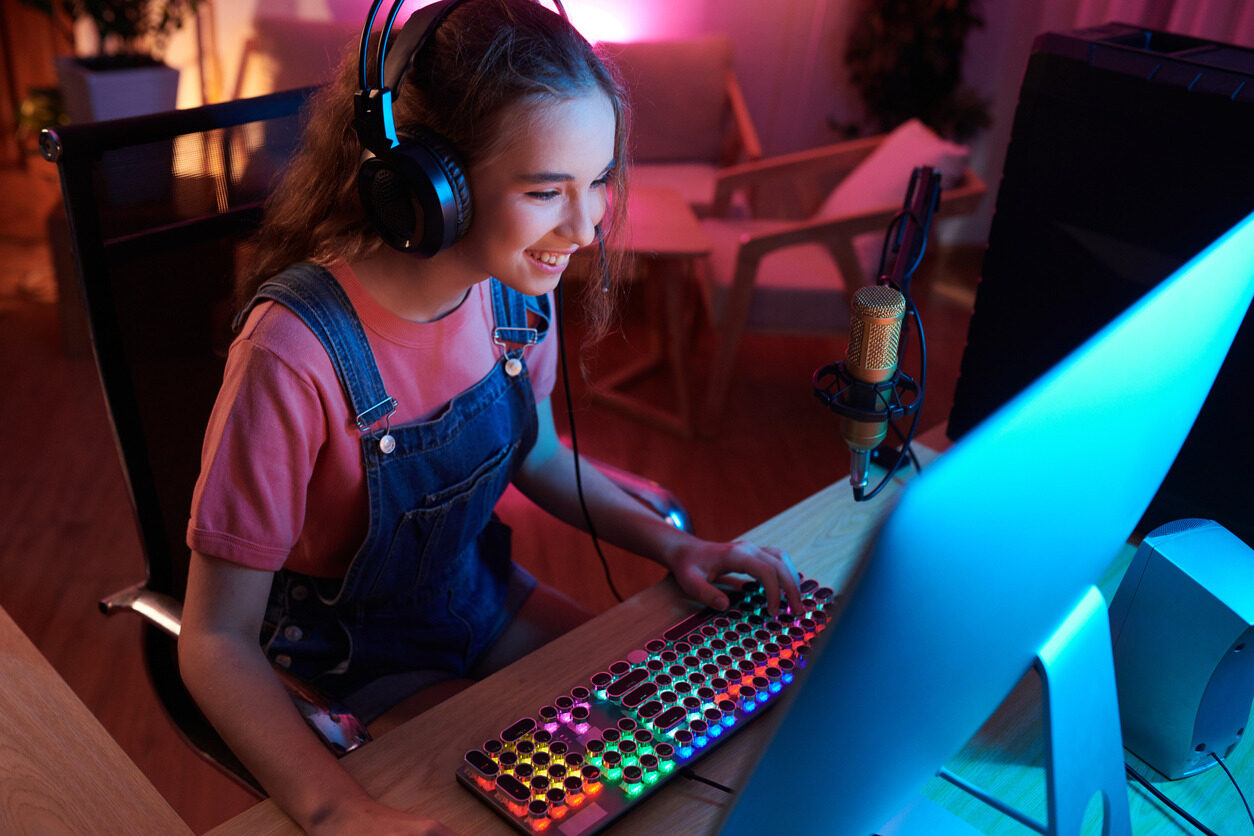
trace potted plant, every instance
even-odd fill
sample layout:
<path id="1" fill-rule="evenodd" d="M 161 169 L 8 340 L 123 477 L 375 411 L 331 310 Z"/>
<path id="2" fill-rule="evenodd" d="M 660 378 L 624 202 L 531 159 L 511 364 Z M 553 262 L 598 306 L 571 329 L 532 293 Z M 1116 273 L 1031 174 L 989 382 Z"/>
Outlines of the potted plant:
<path id="1" fill-rule="evenodd" d="M 44 11 L 56 21 L 78 24 L 69 35 L 78 42 L 77 55 L 57 57 L 57 71 L 68 117 L 73 122 L 119 118 L 173 109 L 177 101 L 178 71 L 162 62 L 162 57 L 168 38 L 194 14 L 201 0 L 21 0 L 27 5 Z"/>
<path id="2" fill-rule="evenodd" d="M 991 123 L 987 102 L 962 83 L 962 61 L 968 32 L 984 27 L 979 0 L 862 0 L 844 51 L 844 63 L 864 105 L 864 119 L 847 126 L 828 122 L 847 136 L 888 131 L 912 117 L 917 117 L 941 134 L 964 143 Z"/>

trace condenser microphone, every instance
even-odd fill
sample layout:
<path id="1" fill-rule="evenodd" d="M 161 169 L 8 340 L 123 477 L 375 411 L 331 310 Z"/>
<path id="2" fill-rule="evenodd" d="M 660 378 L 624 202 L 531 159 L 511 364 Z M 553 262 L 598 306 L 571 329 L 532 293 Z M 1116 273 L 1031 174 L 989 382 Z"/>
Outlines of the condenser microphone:
<path id="1" fill-rule="evenodd" d="M 844 370 L 855 382 L 843 390 L 838 399 L 842 405 L 864 412 L 884 414 L 881 420 L 860 420 L 843 416 L 840 421 L 840 433 L 851 451 L 851 482 L 856 500 L 861 500 L 868 483 L 871 453 L 886 439 L 890 388 L 876 385 L 891 382 L 897 370 L 899 340 L 906 307 L 902 293 L 888 285 L 873 285 L 860 288 L 853 296 L 850 326 L 850 336 Z"/>

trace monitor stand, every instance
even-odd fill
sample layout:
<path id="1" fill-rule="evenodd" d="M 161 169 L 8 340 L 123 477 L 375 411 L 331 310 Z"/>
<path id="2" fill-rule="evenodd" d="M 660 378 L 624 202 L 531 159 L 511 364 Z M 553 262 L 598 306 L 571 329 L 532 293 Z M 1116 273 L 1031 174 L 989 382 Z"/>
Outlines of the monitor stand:
<path id="1" fill-rule="evenodd" d="M 1110 633 L 1106 602 L 1094 585 L 1036 656 L 1035 667 L 1042 681 L 1048 824 L 1044 824 L 998 800 L 989 793 L 942 768 L 939 776 L 1027 827 L 1046 836 L 1079 836 L 1088 804 L 1095 794 L 1102 798 L 1102 836 L 1132 836 Z M 920 799 L 879 830 L 882 836 L 917 834 L 970 834 L 976 830 L 926 799 Z"/>

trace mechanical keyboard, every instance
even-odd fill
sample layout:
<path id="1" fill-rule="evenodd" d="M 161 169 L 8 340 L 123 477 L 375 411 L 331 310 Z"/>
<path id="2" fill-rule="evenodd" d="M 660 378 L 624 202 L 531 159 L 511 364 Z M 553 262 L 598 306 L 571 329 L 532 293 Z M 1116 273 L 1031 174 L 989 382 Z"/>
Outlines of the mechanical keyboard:
<path id="1" fill-rule="evenodd" d="M 765 592 L 755 580 L 731 595 L 728 611 L 706 609 L 684 619 L 644 646 L 578 684 L 467 753 L 457 772 L 457 780 L 522 833 L 550 830 L 568 836 L 596 833 L 644 800 L 678 773 L 717 746 L 772 703 L 792 682 L 796 671 L 803 666 L 813 638 L 827 624 L 834 591 L 806 578 L 802 583 L 803 611 L 795 614 L 782 602 L 778 616 L 768 614 Z"/>

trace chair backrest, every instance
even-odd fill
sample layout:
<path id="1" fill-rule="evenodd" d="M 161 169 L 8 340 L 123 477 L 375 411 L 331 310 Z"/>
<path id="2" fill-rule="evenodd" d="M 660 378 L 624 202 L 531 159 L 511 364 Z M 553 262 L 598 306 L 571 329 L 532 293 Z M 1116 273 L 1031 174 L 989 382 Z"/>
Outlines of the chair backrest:
<path id="1" fill-rule="evenodd" d="M 232 279 L 237 263 L 260 221 L 262 202 L 279 168 L 290 156 L 300 133 L 302 106 L 313 87 L 254 98 L 122 120 L 69 125 L 45 132 L 40 141 L 44 156 L 58 165 L 76 268 L 98 370 L 141 537 L 150 588 L 183 599 L 189 557 L 184 535 L 207 419 L 218 390 L 230 338 Z"/>
<path id="2" fill-rule="evenodd" d="M 631 156 L 634 163 L 697 161 L 723 165 L 735 162 L 735 125 L 729 104 L 728 79 L 733 70 L 731 41 L 724 35 L 710 35 L 694 38 L 660 41 L 598 44 L 598 48 L 616 67 L 628 91 L 631 126 Z"/>

